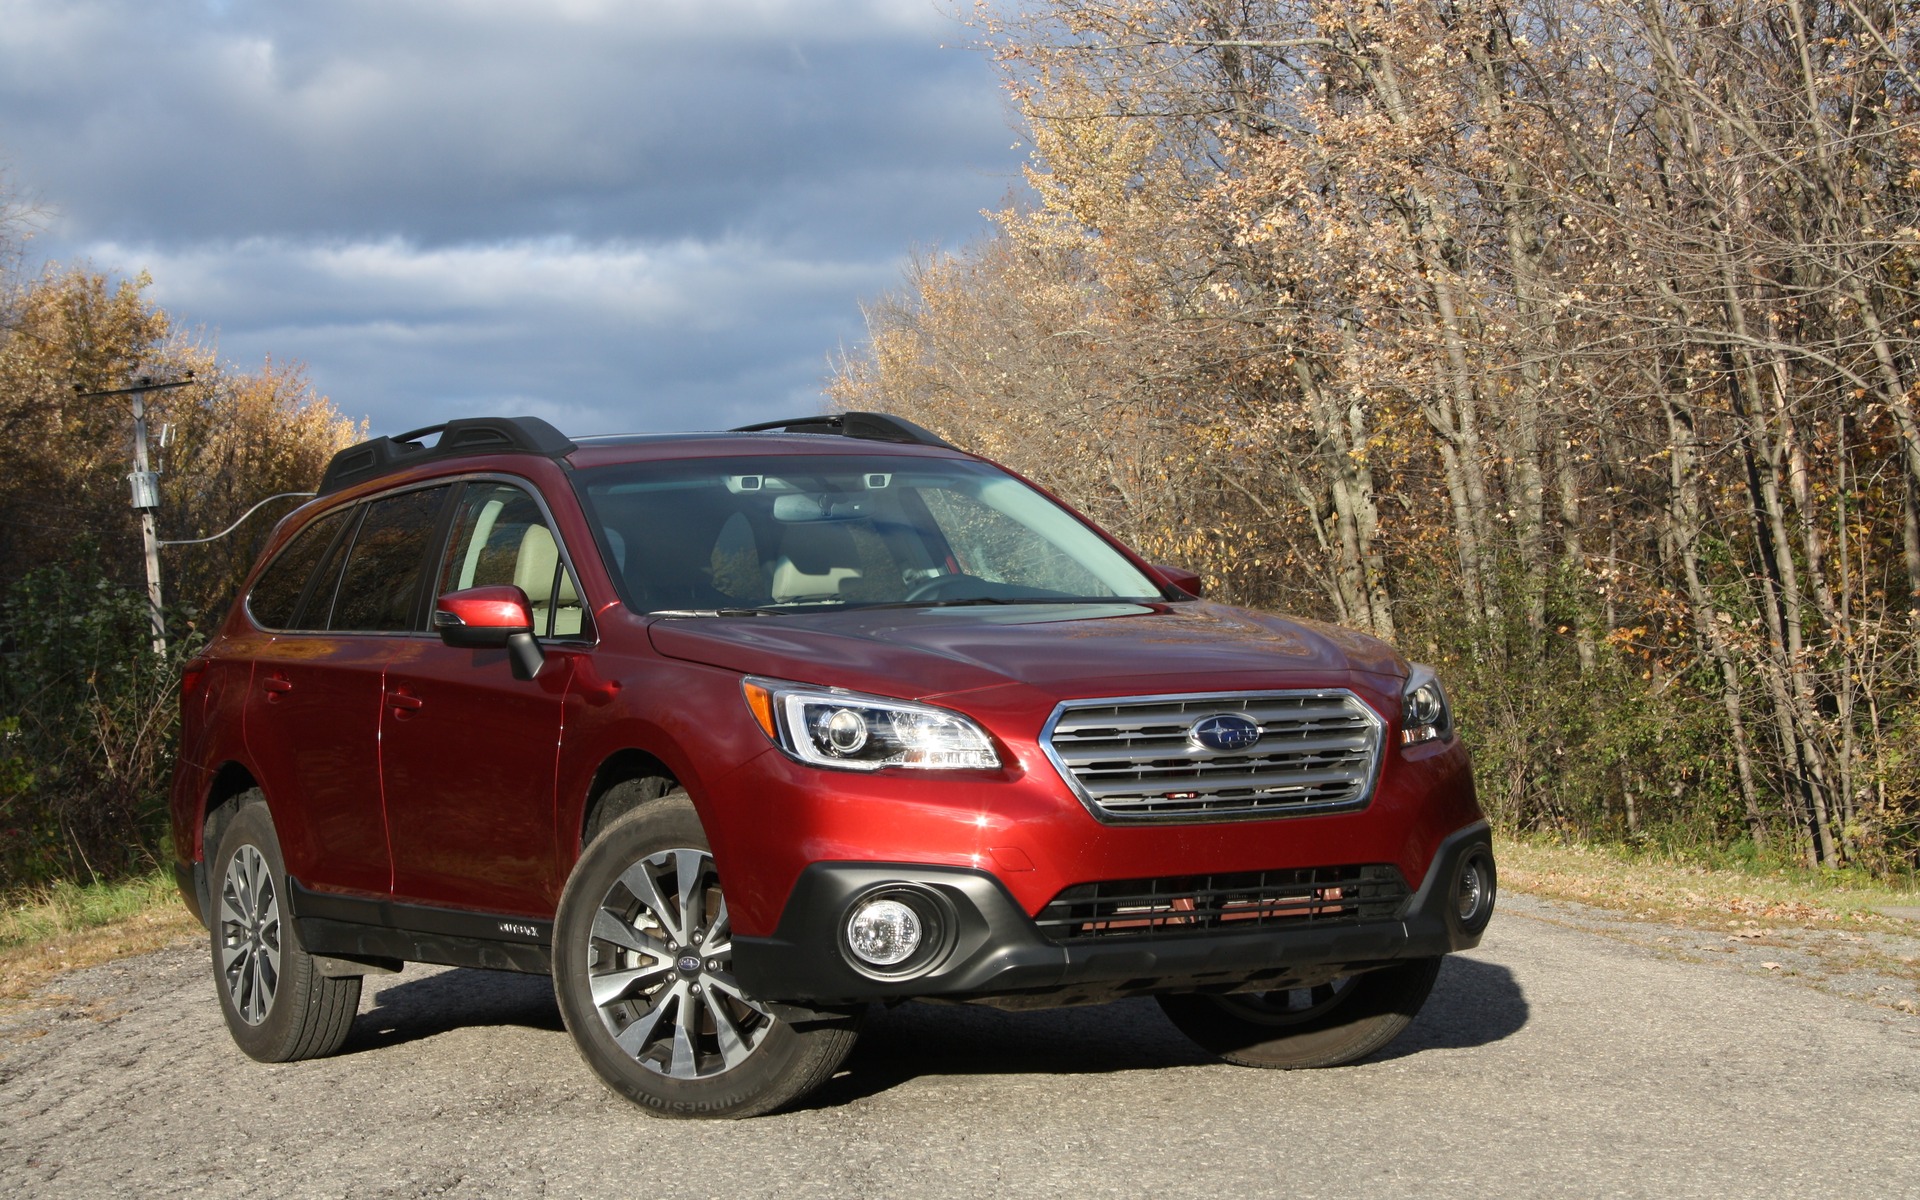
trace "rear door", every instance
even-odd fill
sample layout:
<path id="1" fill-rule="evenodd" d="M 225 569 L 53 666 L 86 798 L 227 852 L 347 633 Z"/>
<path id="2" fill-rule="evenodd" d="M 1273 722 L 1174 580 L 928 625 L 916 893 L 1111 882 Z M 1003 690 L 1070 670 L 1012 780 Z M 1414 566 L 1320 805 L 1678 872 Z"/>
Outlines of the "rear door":
<path id="1" fill-rule="evenodd" d="M 330 518 L 339 524 L 291 608 L 282 607 L 289 584 L 274 581 L 277 563 L 266 571 L 248 601 L 257 621 L 275 632 L 257 653 L 246 705 L 245 734 L 248 750 L 270 802 L 290 874 L 312 889 L 386 896 L 392 885 L 392 864 L 380 787 L 379 740 L 383 674 L 387 663 L 410 636 L 425 636 L 425 578 L 435 530 L 450 489 L 444 485 L 378 498 Z M 303 531 L 280 557 L 303 549 Z"/>

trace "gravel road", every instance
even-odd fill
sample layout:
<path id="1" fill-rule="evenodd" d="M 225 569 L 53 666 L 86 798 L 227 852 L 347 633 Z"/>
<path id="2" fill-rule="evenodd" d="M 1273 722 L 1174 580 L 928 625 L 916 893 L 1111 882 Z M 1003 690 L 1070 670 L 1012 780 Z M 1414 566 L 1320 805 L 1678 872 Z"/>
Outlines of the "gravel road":
<path id="1" fill-rule="evenodd" d="M 266 1067 L 243 1058 L 222 1029 L 203 946 L 183 946 L 62 977 L 34 1007 L 0 1018 L 0 1196 L 198 1195 L 215 1197 L 556 1196 L 1257 1196 L 1476 1195 L 1843 1196 L 1920 1194 L 1920 1017 L 1614 933 L 1592 911 L 1509 894 L 1481 949 L 1451 958 L 1417 1023 L 1380 1057 L 1354 1068 L 1298 1073 L 1256 1072 L 1207 1061 L 1147 1001 L 1029 1014 L 914 1004 L 875 1013 L 848 1067 L 801 1110 L 743 1123 L 658 1122 L 609 1096 L 575 1057 L 543 978 L 419 967 L 370 983 L 347 1052 L 330 1060 Z"/>

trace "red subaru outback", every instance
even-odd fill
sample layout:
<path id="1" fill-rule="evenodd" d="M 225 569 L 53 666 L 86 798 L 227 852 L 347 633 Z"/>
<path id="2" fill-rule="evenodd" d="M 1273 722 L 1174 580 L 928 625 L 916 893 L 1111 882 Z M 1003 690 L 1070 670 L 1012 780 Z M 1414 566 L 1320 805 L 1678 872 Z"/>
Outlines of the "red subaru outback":
<path id="1" fill-rule="evenodd" d="M 410 961 L 551 973 L 563 1018 L 587 1063 L 616 1091 L 662 1115 L 745 1116 L 790 1102 L 826 1079 L 847 1054 L 866 1005 L 912 998 L 1040 1008 L 1148 994 L 1205 1049 L 1248 1066 L 1325 1067 L 1369 1055 L 1405 1028 L 1431 989 L 1444 953 L 1477 945 L 1495 902 L 1490 838 L 1440 683 L 1377 639 L 1201 600 L 1192 574 L 1151 565 L 1033 486 L 901 419 L 852 412 L 718 434 L 568 438 L 537 418 L 467 420 L 352 447 L 333 459 L 316 499 L 285 519 L 217 637 L 187 669 L 172 816 L 182 894 L 209 927 L 216 990 L 233 1038 L 253 1058 L 279 1062 L 334 1052 L 349 1034 L 363 977 Z"/>

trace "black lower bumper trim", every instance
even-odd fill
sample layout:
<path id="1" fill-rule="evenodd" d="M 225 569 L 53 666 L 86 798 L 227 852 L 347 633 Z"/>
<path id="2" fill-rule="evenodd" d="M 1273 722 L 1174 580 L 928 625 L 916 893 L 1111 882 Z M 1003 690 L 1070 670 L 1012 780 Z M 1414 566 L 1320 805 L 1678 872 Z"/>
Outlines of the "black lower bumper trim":
<path id="1" fill-rule="evenodd" d="M 734 974 L 747 993 L 766 1000 L 806 1004 L 842 1004 L 894 998 L 974 1000 L 1040 1007 L 1167 991 L 1271 989 L 1311 984 L 1328 977 L 1408 958 L 1433 956 L 1477 946 L 1486 915 L 1463 928 L 1454 891 L 1460 864 L 1476 852 L 1491 863 L 1489 828 L 1482 822 L 1458 831 L 1442 843 L 1419 889 L 1395 918 L 1292 928 L 1267 924 L 1256 929 L 1095 939 L 1064 945 L 1049 942 L 993 875 L 983 871 L 919 865 L 828 862 L 811 864 L 797 881 L 773 937 L 734 939 Z M 902 884 L 939 894 L 957 919 L 949 951 L 927 971 L 911 978 L 876 978 L 855 967 L 841 948 L 840 932 L 854 903 L 863 893 Z"/>

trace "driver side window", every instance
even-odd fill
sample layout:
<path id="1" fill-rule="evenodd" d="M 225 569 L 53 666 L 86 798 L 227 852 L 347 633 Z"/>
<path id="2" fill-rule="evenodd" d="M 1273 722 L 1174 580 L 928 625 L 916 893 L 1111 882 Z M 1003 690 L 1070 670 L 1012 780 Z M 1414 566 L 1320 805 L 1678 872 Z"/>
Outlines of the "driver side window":
<path id="1" fill-rule="evenodd" d="M 591 635 L 578 589 L 559 552 L 559 546 L 538 504 L 523 489 L 498 482 L 469 483 L 460 503 L 440 575 L 439 593 L 484 586 L 519 585 L 532 603 L 535 635 L 545 638 L 574 639 Z"/>

